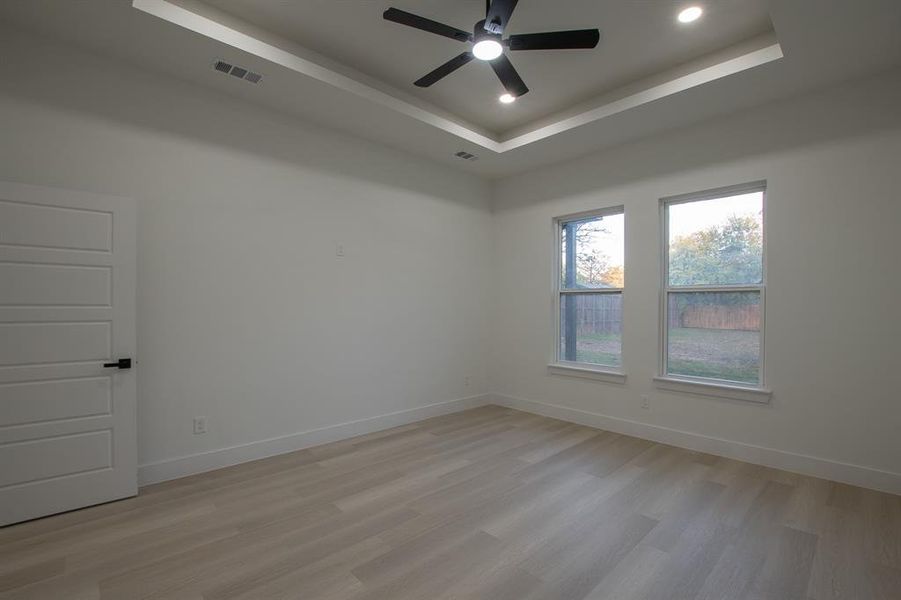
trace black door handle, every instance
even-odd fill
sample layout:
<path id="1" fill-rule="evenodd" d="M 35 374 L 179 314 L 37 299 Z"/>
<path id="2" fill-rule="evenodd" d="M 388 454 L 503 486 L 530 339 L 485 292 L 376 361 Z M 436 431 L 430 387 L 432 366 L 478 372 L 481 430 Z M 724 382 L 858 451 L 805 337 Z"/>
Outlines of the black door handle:
<path id="1" fill-rule="evenodd" d="M 132 358 L 119 358 L 117 362 L 104 363 L 103 366 L 107 368 L 130 369 L 132 366 Z"/>

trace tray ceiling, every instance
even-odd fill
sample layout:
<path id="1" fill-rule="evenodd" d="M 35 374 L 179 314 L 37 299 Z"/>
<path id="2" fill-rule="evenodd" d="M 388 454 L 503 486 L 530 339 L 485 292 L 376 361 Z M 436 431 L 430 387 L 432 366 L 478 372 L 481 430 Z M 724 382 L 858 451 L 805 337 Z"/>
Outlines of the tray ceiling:
<path id="1" fill-rule="evenodd" d="M 383 20 L 382 11 L 392 6 L 469 31 L 484 14 L 484 2 L 476 0 L 458 2 L 409 0 L 313 0 L 289 2 L 282 0 L 205 0 L 207 4 L 260 29 L 265 30 L 415 96 L 497 136 L 581 104 L 589 100 L 772 31 L 766 0 L 721 0 L 702 2 L 706 9 L 702 19 L 688 25 L 677 22 L 676 16 L 683 4 L 666 0 L 646 1 L 622 0 L 607 2 L 592 0 L 567 0 L 563 2 L 520 0 L 505 34 L 591 28 L 601 29 L 601 41 L 595 50 L 513 51 L 507 54 L 531 90 L 513 105 L 502 105 L 496 100 L 503 90 L 489 66 L 475 61 L 427 89 L 415 87 L 412 82 L 470 46 Z"/>
<path id="2" fill-rule="evenodd" d="M 896 0 L 629 0 L 520 1 L 507 32 L 513 33 L 594 27 L 601 29 L 601 41 L 596 50 L 513 52 L 510 57 L 532 90 L 510 107 L 498 104 L 499 84 L 486 64 L 471 64 L 430 89 L 418 89 L 410 83 L 460 50 L 460 43 L 381 20 L 381 12 L 390 5 L 467 29 L 485 8 L 479 0 L 78 0 L 14 0 L 0 3 L 0 26 L 33 32 L 264 107 L 489 177 L 500 177 L 596 151 L 901 64 L 901 3 Z M 264 76 L 258 85 L 213 70 L 218 58 Z M 688 26 L 676 23 L 677 10 L 691 3 L 705 7 L 702 19 Z M 477 160 L 458 159 L 459 152 L 474 155 Z"/>

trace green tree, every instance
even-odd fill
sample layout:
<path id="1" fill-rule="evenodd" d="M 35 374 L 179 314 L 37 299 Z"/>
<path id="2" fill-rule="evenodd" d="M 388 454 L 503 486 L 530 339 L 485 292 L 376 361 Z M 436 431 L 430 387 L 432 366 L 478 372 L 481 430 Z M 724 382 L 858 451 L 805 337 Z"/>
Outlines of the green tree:
<path id="1" fill-rule="evenodd" d="M 751 284 L 762 282 L 762 239 L 760 223 L 755 217 L 733 215 L 723 224 L 674 239 L 670 245 L 669 277 L 671 285 L 706 285 Z"/>

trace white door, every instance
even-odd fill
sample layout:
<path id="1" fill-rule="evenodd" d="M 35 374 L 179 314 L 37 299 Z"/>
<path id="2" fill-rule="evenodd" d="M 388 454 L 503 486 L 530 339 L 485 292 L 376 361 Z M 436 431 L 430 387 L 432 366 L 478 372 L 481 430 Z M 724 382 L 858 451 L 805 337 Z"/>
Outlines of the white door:
<path id="1" fill-rule="evenodd" d="M 135 356 L 136 214 L 133 200 L 57 189 L 0 182 L 0 526 L 129 496 L 136 495 L 136 383 L 134 370 L 103 365 Z"/>

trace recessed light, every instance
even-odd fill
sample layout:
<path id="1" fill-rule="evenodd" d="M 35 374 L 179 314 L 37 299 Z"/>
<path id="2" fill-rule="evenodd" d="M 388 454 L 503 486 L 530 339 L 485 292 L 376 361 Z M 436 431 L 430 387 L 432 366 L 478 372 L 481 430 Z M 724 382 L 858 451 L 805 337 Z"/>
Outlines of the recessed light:
<path id="1" fill-rule="evenodd" d="M 505 93 L 500 96 L 498 100 L 502 103 L 504 104 L 508 104 L 513 103 L 516 99 L 516 97 L 508 93 Z"/>
<path id="2" fill-rule="evenodd" d="M 690 23 L 696 20 L 702 16 L 703 12 L 702 8 L 695 6 L 691 6 L 681 11 L 678 15 L 678 21 L 682 23 Z"/>
<path id="3" fill-rule="evenodd" d="M 475 58 L 486 61 L 494 60 L 500 56 L 502 52 L 502 47 L 500 43 L 493 39 L 483 39 L 475 44 L 472 49 L 472 52 Z"/>

